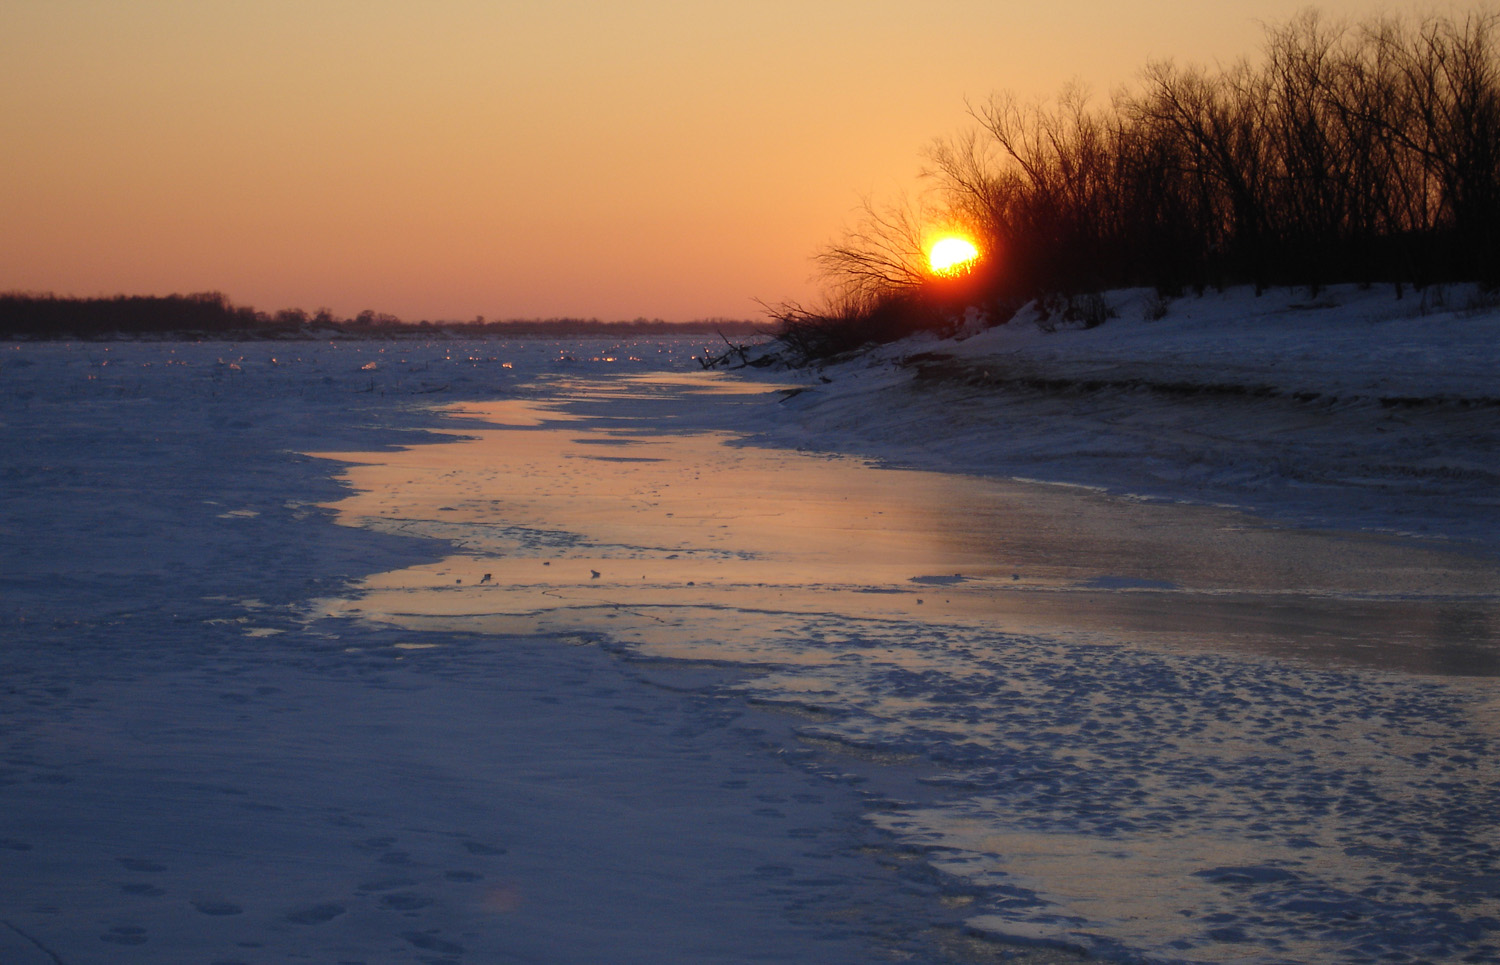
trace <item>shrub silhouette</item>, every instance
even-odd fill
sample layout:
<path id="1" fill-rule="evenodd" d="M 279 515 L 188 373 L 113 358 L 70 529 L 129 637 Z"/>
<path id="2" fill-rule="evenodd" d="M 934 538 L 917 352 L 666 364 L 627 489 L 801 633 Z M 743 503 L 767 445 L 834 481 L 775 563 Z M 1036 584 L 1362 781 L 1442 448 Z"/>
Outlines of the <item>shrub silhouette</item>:
<path id="1" fill-rule="evenodd" d="M 919 257 L 923 232 L 930 221 L 963 226 L 984 252 L 961 302 L 998 318 L 1008 317 L 1008 307 L 1049 294 L 1070 302 L 1115 287 L 1154 286 L 1164 300 L 1185 291 L 1235 284 L 1321 286 L 1344 282 L 1394 282 L 1396 291 L 1461 280 L 1500 285 L 1500 72 L 1495 13 L 1371 20 L 1357 25 L 1334 24 L 1312 11 L 1266 31 L 1261 59 L 1213 69 L 1160 62 L 1147 65 L 1136 88 L 1096 107 L 1081 88 L 1068 87 L 1051 103 L 1024 104 L 1004 93 L 969 107 L 975 127 L 937 142 L 926 152 L 926 173 L 939 204 L 932 218 L 912 205 L 880 209 L 867 201 L 861 224 L 818 256 L 818 265 L 841 300 L 826 320 L 831 327 L 854 330 L 829 344 L 876 339 L 903 328 L 884 319 L 895 312 L 908 326 L 952 316 L 954 298 L 924 273 Z M 803 341 L 818 312 L 772 314 Z"/>

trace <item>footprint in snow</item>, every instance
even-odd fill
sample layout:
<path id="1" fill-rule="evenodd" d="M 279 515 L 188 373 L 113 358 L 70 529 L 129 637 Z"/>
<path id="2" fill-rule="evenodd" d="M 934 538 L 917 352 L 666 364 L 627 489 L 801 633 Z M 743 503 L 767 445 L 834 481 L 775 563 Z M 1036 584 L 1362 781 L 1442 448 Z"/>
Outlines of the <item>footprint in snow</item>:
<path id="1" fill-rule="evenodd" d="M 126 870 L 146 873 L 167 871 L 165 866 L 151 860 L 127 857 L 116 859 Z"/>
<path id="2" fill-rule="evenodd" d="M 148 940 L 145 929 L 137 926 L 118 926 L 99 936 L 102 941 L 113 944 L 124 945 L 138 945 L 145 944 Z"/>
<path id="3" fill-rule="evenodd" d="M 463 946 L 440 938 L 433 934 L 426 932 L 408 932 L 401 935 L 404 939 L 414 946 L 425 951 L 432 951 L 444 954 L 457 955 L 463 954 L 465 950 Z"/>
<path id="4" fill-rule="evenodd" d="M 295 924 L 312 925 L 323 924 L 345 913 L 346 909 L 341 905 L 334 903 L 321 903 L 293 910 L 285 915 L 286 920 Z"/>
<path id="5" fill-rule="evenodd" d="M 155 885 L 148 883 L 119 882 L 119 887 L 122 893 L 147 897 L 160 897 L 166 894 L 165 890 Z"/>
<path id="6" fill-rule="evenodd" d="M 470 854 L 482 856 L 489 856 L 502 855 L 507 853 L 507 849 L 475 841 L 465 841 L 463 844 L 464 849 Z"/>
<path id="7" fill-rule="evenodd" d="M 243 908 L 230 902 L 213 900 L 196 900 L 191 903 L 196 910 L 203 914 L 211 916 L 228 916 L 242 914 Z"/>
<path id="8" fill-rule="evenodd" d="M 401 892 L 384 895 L 380 900 L 380 905 L 388 909 L 402 911 L 413 911 L 430 906 L 433 902 L 432 897 L 413 892 Z"/>

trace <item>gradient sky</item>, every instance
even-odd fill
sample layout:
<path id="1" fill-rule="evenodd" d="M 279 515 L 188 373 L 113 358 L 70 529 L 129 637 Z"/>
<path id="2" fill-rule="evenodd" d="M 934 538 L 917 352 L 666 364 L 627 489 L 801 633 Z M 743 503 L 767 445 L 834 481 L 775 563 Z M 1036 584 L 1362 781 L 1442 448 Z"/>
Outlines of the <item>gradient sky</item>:
<path id="1" fill-rule="evenodd" d="M 862 195 L 885 199 L 915 188 L 924 145 L 965 128 L 965 102 L 1001 90 L 1048 96 L 1074 78 L 1104 97 L 1155 57 L 1210 64 L 1257 52 L 1261 21 L 1281 22 L 1306 6 L 1301 0 L 1034 0 L 729 0 L 590 2 L 339 0 L 0 0 L 0 289 L 83 295 L 222 291 L 239 305 L 390 312 L 408 320 L 533 317 L 758 317 L 757 299 L 812 298 L 811 254 L 851 222 Z M 1389 3 L 1333 0 L 1318 5 L 1328 16 L 1361 16 L 1403 8 Z"/>

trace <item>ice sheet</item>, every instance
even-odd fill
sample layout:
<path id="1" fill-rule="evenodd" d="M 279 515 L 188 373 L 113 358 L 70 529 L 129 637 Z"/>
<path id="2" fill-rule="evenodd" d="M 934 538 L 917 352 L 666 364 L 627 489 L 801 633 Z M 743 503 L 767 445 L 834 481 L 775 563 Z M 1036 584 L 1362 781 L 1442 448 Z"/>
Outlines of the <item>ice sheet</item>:
<path id="1" fill-rule="evenodd" d="M 446 555 L 448 545 L 337 526 L 317 504 L 338 498 L 337 463 L 299 455 L 309 449 L 373 450 L 437 438 L 429 399 L 514 397 L 541 373 L 626 364 L 628 349 L 536 344 L 28 344 L 4 347 L 0 370 L 0 956 L 21 963 L 545 962 L 853 962 L 923 951 L 958 921 L 878 859 L 884 840 L 858 822 L 854 792 L 784 764 L 747 734 L 765 714 L 715 696 L 716 677 L 625 664 L 586 640 L 377 630 L 346 620 L 306 620 L 306 604 L 366 575 Z"/>
<path id="2" fill-rule="evenodd" d="M 1500 851 L 1490 804 L 1500 787 L 1491 759 L 1499 733 L 1490 679 L 1497 669 L 1497 568 L 1492 560 L 1433 543 L 1271 525 L 1233 510 L 1121 498 L 1099 491 L 887 468 L 825 454 L 761 449 L 725 432 L 689 431 L 713 398 L 684 378 L 650 392 L 570 384 L 555 397 L 488 413 L 507 428 L 470 428 L 450 443 L 353 460 L 355 495 L 334 505 L 348 525 L 442 537 L 460 550 L 444 561 L 370 577 L 353 598 L 318 601 L 317 612 L 433 631 L 576 633 L 606 639 L 629 655 L 742 666 L 755 672 L 735 692 L 796 721 L 784 753 L 832 781 L 857 785 L 869 799 L 868 819 L 951 875 L 970 926 L 1006 939 L 1085 949 L 1096 956 L 1191 961 L 1361 961 L 1372 955 L 1452 961 L 1484 949 L 1500 900 L 1488 869 Z M 628 451 L 629 463 L 596 455 Z"/>
<path id="3" fill-rule="evenodd" d="M 901 346 L 816 374 L 778 373 L 771 385 L 697 372 L 691 343 L 20 344 L 0 355 L 0 662 L 0 951 L 46 962 L 275 961 L 971 961 L 1068 945 L 1107 959 L 1165 961 L 1448 961 L 1497 959 L 1496 704 L 1492 674 L 1495 636 L 1492 385 L 1495 316 L 1461 311 L 1397 318 L 1387 300 L 1335 292 L 1310 309 L 1283 297 L 1268 328 L 1236 327 L 1258 304 L 1245 295 L 1180 303 L 1163 327 L 1127 316 L 1093 332 L 1000 331 L 964 341 Z M 1178 391 L 1193 381 L 1316 391 L 1336 400 Z M 1040 368 L 1048 388 L 973 376 L 995 357 Z M 333 475 L 389 488 L 366 512 Z M 1087 486 L 1014 485 L 1016 475 Z M 1386 405 L 1389 391 L 1436 400 Z M 1274 521 L 1209 504 L 1262 508 Z M 909 470 L 959 468 L 975 479 Z"/>

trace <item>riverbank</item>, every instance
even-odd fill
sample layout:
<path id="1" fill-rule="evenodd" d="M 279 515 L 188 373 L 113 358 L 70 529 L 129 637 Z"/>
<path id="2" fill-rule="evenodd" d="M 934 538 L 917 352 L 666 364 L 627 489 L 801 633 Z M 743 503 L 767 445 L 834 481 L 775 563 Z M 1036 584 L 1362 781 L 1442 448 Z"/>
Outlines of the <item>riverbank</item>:
<path id="1" fill-rule="evenodd" d="M 1494 555 L 1500 548 L 1500 310 L 1471 288 L 1411 293 L 1399 301 L 1391 288 L 1346 286 L 1321 291 L 1273 290 L 1257 297 L 1249 288 L 1161 302 L 1149 290 L 1110 293 L 1114 317 L 1098 328 L 1057 327 L 1032 304 L 1003 326 L 971 329 L 951 339 L 911 338 L 802 374 L 803 389 L 746 427 L 760 442 L 854 453 L 888 464 L 1083 485 L 1131 496 L 1240 507 L 1291 525 L 1346 528 L 1466 542 Z"/>

